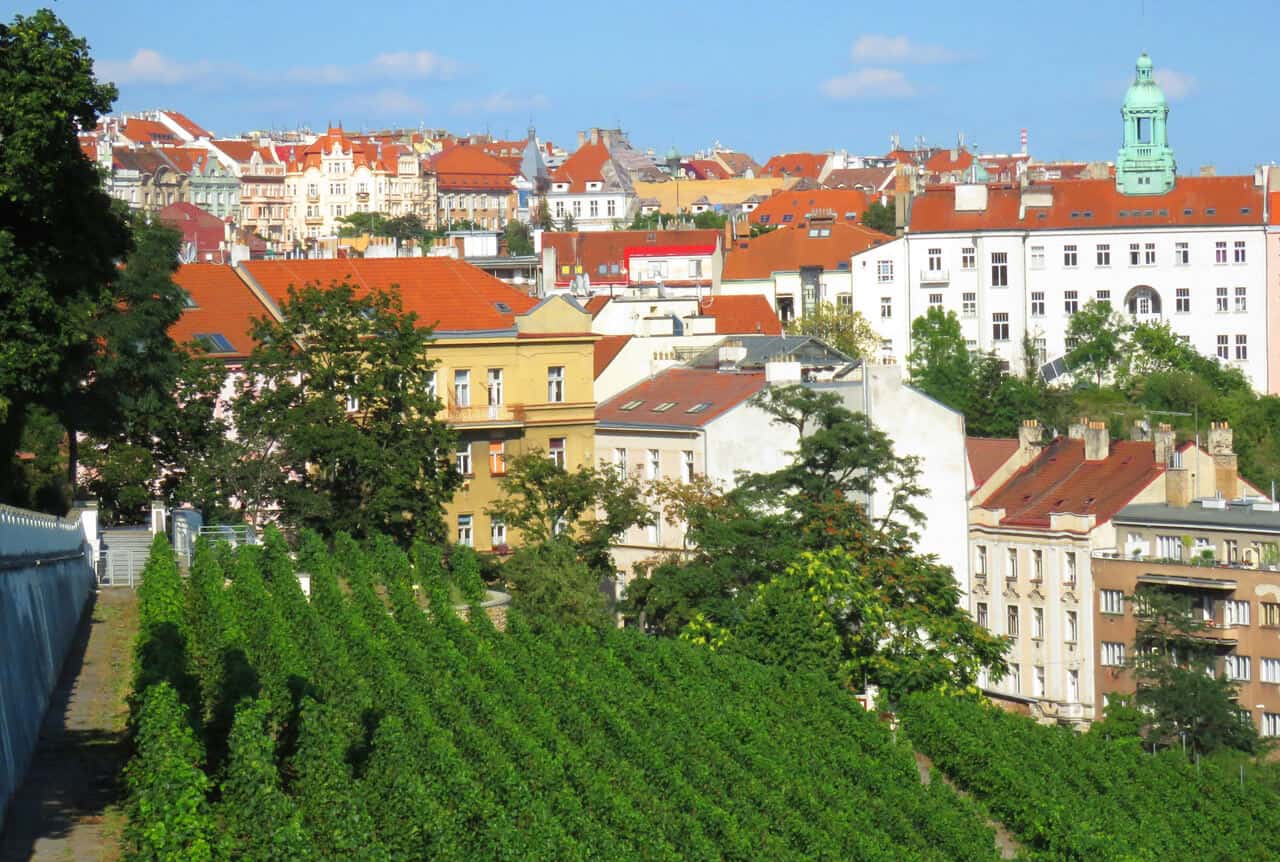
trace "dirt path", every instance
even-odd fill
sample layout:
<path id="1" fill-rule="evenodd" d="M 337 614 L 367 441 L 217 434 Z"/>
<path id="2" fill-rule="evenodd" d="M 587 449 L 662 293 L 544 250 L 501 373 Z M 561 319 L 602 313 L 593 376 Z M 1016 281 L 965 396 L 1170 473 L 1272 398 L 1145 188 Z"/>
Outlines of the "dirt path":
<path id="1" fill-rule="evenodd" d="M 1023 847 L 1007 828 L 1000 822 L 988 817 L 986 821 L 987 825 L 995 830 L 995 844 L 1003 859 L 1016 859 Z M 935 766 L 929 757 L 917 751 L 915 757 L 918 772 L 922 784 L 930 785 Z M 967 798 L 971 798 L 970 794 L 959 788 L 944 774 L 939 769 L 938 774 L 942 781 L 958 793 Z"/>
<path id="2" fill-rule="evenodd" d="M 120 771 L 126 759 L 123 745 L 133 640 L 137 629 L 136 595 L 131 589 L 105 589 L 93 598 L 69 653 L 42 728 L 40 742 L 26 780 L 10 804 L 4 836 L 0 837 L 0 862 L 64 862 L 68 860 L 99 862 L 118 859 L 119 834 L 122 827 Z"/>

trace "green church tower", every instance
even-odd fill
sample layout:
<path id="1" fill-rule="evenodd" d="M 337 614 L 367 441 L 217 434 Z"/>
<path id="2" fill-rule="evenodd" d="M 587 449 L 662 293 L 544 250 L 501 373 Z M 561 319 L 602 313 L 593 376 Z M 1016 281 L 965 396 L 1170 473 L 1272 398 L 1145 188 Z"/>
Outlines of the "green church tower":
<path id="1" fill-rule="evenodd" d="M 1162 91 L 1154 79 L 1152 61 L 1145 51 L 1137 60 L 1135 81 L 1127 91 L 1122 109 L 1124 124 L 1124 143 L 1118 155 L 1116 167 L 1116 187 L 1124 195 L 1151 195 L 1168 193 L 1176 182 L 1176 165 L 1172 150 L 1168 145 L 1167 130 L 1168 103 Z"/>

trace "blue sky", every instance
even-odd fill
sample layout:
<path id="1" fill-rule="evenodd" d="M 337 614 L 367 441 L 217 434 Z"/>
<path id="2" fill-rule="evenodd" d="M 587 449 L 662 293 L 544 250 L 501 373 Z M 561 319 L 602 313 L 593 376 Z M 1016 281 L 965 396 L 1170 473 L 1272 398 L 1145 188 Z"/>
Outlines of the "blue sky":
<path id="1" fill-rule="evenodd" d="M 979 4 L 924 0 L 903 4 L 758 2 L 632 3 L 380 2 L 207 2 L 63 0 L 52 8 L 89 44 L 101 75 L 119 84 L 118 110 L 174 107 L 222 136 L 253 128 L 342 123 L 348 129 L 425 125 L 519 137 L 532 120 L 540 134 L 572 149 L 579 128 L 622 125 L 637 146 L 691 152 L 719 140 L 762 161 L 776 151 L 843 149 L 863 153 L 885 153 L 890 135 L 949 145 L 959 132 L 986 152 L 1014 152 L 1021 127 L 1029 130 L 1031 152 L 1039 158 L 1113 159 L 1120 139 L 1119 107 L 1138 52 L 1148 50 L 1171 100 L 1170 137 L 1183 173 L 1212 162 L 1223 172 L 1246 172 L 1256 163 L 1280 159 L 1280 116 L 1266 82 L 1275 0 L 1078 2 L 1058 5 L 994 0 Z"/>

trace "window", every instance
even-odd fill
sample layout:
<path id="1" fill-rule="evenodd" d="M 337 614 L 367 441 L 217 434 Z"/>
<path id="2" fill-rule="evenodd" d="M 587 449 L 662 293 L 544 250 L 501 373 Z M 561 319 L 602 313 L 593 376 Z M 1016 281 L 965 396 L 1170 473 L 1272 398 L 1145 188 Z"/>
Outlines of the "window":
<path id="1" fill-rule="evenodd" d="M 974 247 L 962 247 L 961 252 L 961 269 L 968 271 L 973 271 L 976 267 L 976 255 Z"/>
<path id="2" fill-rule="evenodd" d="M 652 412 L 666 412 L 675 406 L 675 402 L 667 401 L 669 402 L 663 402 L 658 404 L 652 408 Z"/>
<path id="3" fill-rule="evenodd" d="M 457 544 L 468 546 L 473 546 L 473 516 L 469 514 L 458 515 L 457 524 Z"/>
<path id="4" fill-rule="evenodd" d="M 1078 615 L 1076 611 L 1072 610 L 1067 610 L 1065 620 L 1066 624 L 1065 641 L 1069 643 L 1074 643 L 1078 641 Z"/>
<path id="5" fill-rule="evenodd" d="M 1227 243 L 1224 241 L 1215 242 L 1215 264 L 1223 264 L 1227 263 Z"/>
<path id="6" fill-rule="evenodd" d="M 1249 681 L 1251 677 L 1251 660 L 1250 656 L 1226 655 L 1224 662 L 1224 671 L 1227 678 L 1236 681 Z"/>
<path id="7" fill-rule="evenodd" d="M 1228 312 L 1228 288 L 1219 286 L 1216 290 L 1216 312 Z"/>
<path id="8" fill-rule="evenodd" d="M 1005 342 L 1009 340 L 1009 317 L 1008 313 L 994 313 L 992 317 L 992 326 L 993 340 L 999 342 Z"/>
<path id="9" fill-rule="evenodd" d="M 564 202 L 560 200 L 555 201 L 555 217 L 559 218 L 563 218 L 564 214 Z"/>
<path id="10" fill-rule="evenodd" d="M 564 389 L 564 366 L 552 366 L 548 368 L 547 381 L 547 401 L 553 403 L 559 403 L 564 401 L 565 394 Z"/>
<path id="11" fill-rule="evenodd" d="M 1018 575 L 1018 558 L 1016 548 L 1008 548 L 1006 554 L 1006 579 L 1011 580 L 1016 580 Z"/>
<path id="12" fill-rule="evenodd" d="M 1156 557 L 1163 559 L 1177 560 L 1181 560 L 1182 556 L 1182 544 L 1179 536 L 1173 535 L 1158 535 L 1156 538 Z"/>
<path id="13" fill-rule="evenodd" d="M 1019 609 L 1017 605 L 1011 605 L 1007 607 L 1006 624 L 1006 632 L 1009 637 L 1017 637 L 1019 634 Z"/>
<path id="14" fill-rule="evenodd" d="M 882 296 L 880 300 L 880 317 L 883 319 L 892 319 L 892 297 Z"/>
<path id="15" fill-rule="evenodd" d="M 1043 269 L 1045 265 L 1045 255 L 1044 246 L 1040 245 L 1034 245 L 1029 248 L 1030 266 L 1033 269 Z"/>
<path id="16" fill-rule="evenodd" d="M 1156 262 L 1156 247 L 1154 243 L 1144 243 L 1144 265 L 1154 265 Z"/>
<path id="17" fill-rule="evenodd" d="M 1043 560 L 1043 551 L 1035 548 L 1032 552 L 1032 580 L 1035 582 L 1041 582 L 1043 578 L 1044 561 Z"/>
<path id="18" fill-rule="evenodd" d="M 928 303 L 930 307 L 935 307 L 941 309 L 943 304 L 943 293 L 930 293 L 928 296 Z"/>
<path id="19" fill-rule="evenodd" d="M 991 255 L 991 285 L 994 287 L 1004 287 L 1008 285 L 1008 255 L 1004 252 L 993 252 Z"/>
<path id="20" fill-rule="evenodd" d="M 1230 359 L 1229 335 L 1218 335 L 1216 341 L 1217 348 L 1216 352 L 1219 359 L 1224 360 Z"/>
<path id="21" fill-rule="evenodd" d="M 1068 669 L 1067 674 L 1067 701 L 1071 703 L 1078 703 L 1080 699 L 1079 669 Z"/>
<path id="22" fill-rule="evenodd" d="M 489 446 L 489 467 L 491 475 L 496 476 L 502 476 L 506 474 L 505 463 L 505 445 L 504 441 L 490 441 Z"/>
<path id="23" fill-rule="evenodd" d="M 879 260 L 877 263 L 877 281 L 881 283 L 893 282 L 893 260 Z"/>
<path id="24" fill-rule="evenodd" d="M 1260 678 L 1262 682 L 1269 683 L 1280 683 L 1280 658 L 1263 658 L 1260 662 Z"/>
<path id="25" fill-rule="evenodd" d="M 651 522 L 646 526 L 648 543 L 652 545 L 658 545 L 661 541 L 661 531 L 662 515 L 661 511 L 656 511 L 651 514 Z"/>
<path id="26" fill-rule="evenodd" d="M 1111 294 L 1109 289 L 1100 289 L 1095 292 L 1095 301 L 1102 305 L 1110 307 Z"/>
<path id="27" fill-rule="evenodd" d="M 688 261 L 688 270 L 690 278 L 701 278 L 703 274 L 702 267 L 703 260 L 698 259 L 692 259 Z"/>
<path id="28" fill-rule="evenodd" d="M 656 449 L 649 449 L 647 452 L 646 463 L 646 478 L 650 480 L 655 480 L 659 478 L 660 474 L 660 450 Z"/>
<path id="29" fill-rule="evenodd" d="M 1175 292 L 1175 311 L 1179 313 L 1190 313 L 1190 288 L 1177 288 Z"/>
<path id="30" fill-rule="evenodd" d="M 975 568 L 977 576 L 985 578 L 988 572 L 988 559 L 987 546 L 978 544 L 975 548 L 976 559 L 975 560 Z M 1276 605 L 1277 609 L 1280 609 L 1280 605 Z"/>
<path id="31" fill-rule="evenodd" d="M 1175 265 L 1185 266 L 1189 264 L 1189 244 L 1186 242 L 1175 242 Z"/>
<path id="32" fill-rule="evenodd" d="M 612 217 L 616 216 L 616 200 L 611 198 L 606 201 L 606 210 L 607 216 Z"/>
<path id="33" fill-rule="evenodd" d="M 1121 590 L 1104 589 L 1100 591 L 1101 599 L 1101 612 L 1107 614 L 1124 614 L 1124 596 Z"/>
<path id="34" fill-rule="evenodd" d="M 1125 644 L 1121 642 L 1111 642 L 1103 641 L 1101 644 L 1101 665 L 1109 667 L 1120 667 L 1124 665 L 1125 661 Z"/>
<path id="35" fill-rule="evenodd" d="M 470 403 L 469 370 L 455 370 L 454 377 L 454 402 L 456 407 L 468 407 Z"/>
<path id="36" fill-rule="evenodd" d="M 976 605 L 976 621 L 978 625 L 984 628 L 989 628 L 989 615 L 988 604 L 985 602 L 978 602 Z M 1277 663 L 1280 664 L 1280 659 Z"/>
<path id="37" fill-rule="evenodd" d="M 1064 553 L 1064 582 L 1069 585 L 1073 585 L 1076 581 L 1077 577 L 1077 556 L 1075 551 L 1069 551 Z"/>
<path id="38" fill-rule="evenodd" d="M 1064 312 L 1069 315 L 1075 314 L 1079 310 L 1078 291 L 1074 290 L 1064 291 Z"/>
<path id="39" fill-rule="evenodd" d="M 1280 603 L 1268 602 L 1260 602 L 1260 625 L 1267 627 L 1280 627 Z"/>
<path id="40" fill-rule="evenodd" d="M 488 402 L 489 406 L 498 406 L 503 404 L 503 369 L 488 369 Z"/>
<path id="41" fill-rule="evenodd" d="M 613 468 L 620 477 L 625 477 L 627 470 L 627 450 L 623 447 L 617 447 L 614 449 L 613 462 Z"/>
<path id="42" fill-rule="evenodd" d="M 549 445 L 549 457 L 551 461 L 561 468 L 566 468 L 566 438 L 562 437 L 550 438 Z"/>
<path id="43" fill-rule="evenodd" d="M 1034 607 L 1032 610 L 1032 635 L 1033 639 L 1043 639 L 1045 631 L 1044 622 L 1044 610 L 1040 607 Z"/>
<path id="44" fill-rule="evenodd" d="M 1009 682 L 1012 689 L 1016 692 L 1020 686 L 1020 664 L 1016 663 L 1009 663 L 1008 667 L 1009 669 L 1008 674 L 1006 678 Z"/>
<path id="45" fill-rule="evenodd" d="M 1224 608 L 1224 624 L 1228 626 L 1248 626 L 1250 622 L 1250 602 L 1246 600 L 1227 599 L 1223 602 Z"/>
<path id="46" fill-rule="evenodd" d="M 1139 243 L 1131 243 L 1129 246 L 1129 262 L 1131 266 L 1135 266 L 1139 265 L 1140 259 L 1140 252 L 1141 248 Z"/>
<path id="47" fill-rule="evenodd" d="M 1035 666 L 1034 671 L 1034 685 L 1033 692 L 1035 697 L 1045 697 L 1046 689 L 1045 683 L 1046 679 L 1045 668 L 1042 666 Z"/>
<path id="48" fill-rule="evenodd" d="M 1247 360 L 1248 356 L 1247 335 L 1238 333 L 1235 337 L 1235 360 Z"/>
<path id="49" fill-rule="evenodd" d="M 581 216 L 581 200 L 574 200 L 571 205 L 572 209 L 573 216 L 577 218 Z"/>
<path id="50" fill-rule="evenodd" d="M 683 478 L 686 483 L 692 482 L 695 477 L 695 471 L 694 454 L 692 450 L 683 450 Z"/>
<path id="51" fill-rule="evenodd" d="M 939 248 L 929 248 L 927 254 L 927 267 L 930 272 L 939 272 L 942 268 L 942 250 Z"/>
<path id="52" fill-rule="evenodd" d="M 1271 737 L 1280 736 L 1280 713 L 1274 713 L 1264 712 L 1262 715 L 1262 724 L 1261 735 L 1265 737 Z"/>
<path id="53" fill-rule="evenodd" d="M 1100 244 L 1096 246 L 1096 262 L 1098 267 L 1109 267 L 1111 264 L 1111 256 L 1109 244 Z"/>
<path id="54" fill-rule="evenodd" d="M 1045 294 L 1041 291 L 1032 291 L 1031 298 L 1030 314 L 1034 317 L 1041 317 L 1045 315 Z"/>
<path id="55" fill-rule="evenodd" d="M 455 464 L 458 473 L 464 476 L 472 476 L 472 470 L 471 449 L 469 443 L 459 443 L 459 447 L 455 454 Z"/>
<path id="56" fill-rule="evenodd" d="M 1233 256 L 1234 263 L 1239 264 L 1246 263 L 1246 245 L 1245 241 L 1234 241 Z"/>
<path id="57" fill-rule="evenodd" d="M 507 544 L 507 536 L 505 522 L 498 518 L 491 518 L 491 547 L 498 548 Z"/>
<path id="58" fill-rule="evenodd" d="M 1234 288 L 1234 311 L 1239 313 L 1247 311 L 1247 288 L 1242 286 L 1238 286 Z"/>
<path id="59" fill-rule="evenodd" d="M 1072 244 L 1064 246 L 1064 267 L 1075 268 L 1078 264 L 1077 246 Z"/>
<path id="60" fill-rule="evenodd" d="M 589 200 L 589 216 L 594 217 L 598 217 L 599 213 L 599 205 L 596 199 Z"/>
<path id="61" fill-rule="evenodd" d="M 972 317 L 976 315 L 976 292 L 968 292 L 962 294 L 962 314 L 967 317 Z"/>

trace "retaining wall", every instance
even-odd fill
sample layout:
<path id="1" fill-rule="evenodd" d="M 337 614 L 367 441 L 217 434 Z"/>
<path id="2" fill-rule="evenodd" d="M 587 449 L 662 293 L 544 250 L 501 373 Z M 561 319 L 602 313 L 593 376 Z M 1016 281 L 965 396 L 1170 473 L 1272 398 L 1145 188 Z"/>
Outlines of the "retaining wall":
<path id="1" fill-rule="evenodd" d="M 0 830 L 10 799 L 21 784 L 37 745 L 41 724 L 95 582 L 91 551 L 80 523 L 0 505 Z"/>

